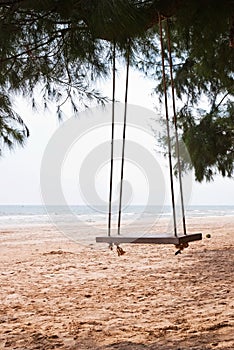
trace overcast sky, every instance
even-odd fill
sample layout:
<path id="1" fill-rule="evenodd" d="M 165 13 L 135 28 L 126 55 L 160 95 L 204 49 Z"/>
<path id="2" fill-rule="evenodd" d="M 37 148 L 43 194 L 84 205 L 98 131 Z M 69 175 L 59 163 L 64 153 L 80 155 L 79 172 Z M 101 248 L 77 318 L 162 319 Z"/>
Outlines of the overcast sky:
<path id="1" fill-rule="evenodd" d="M 40 177 L 41 161 L 49 141 L 57 129 L 63 127 L 63 124 L 57 121 L 54 107 L 47 113 L 39 109 L 38 113 L 33 112 L 27 102 L 20 99 L 18 99 L 16 106 L 29 128 L 31 134 L 24 148 L 17 147 L 13 152 L 5 152 L 0 161 L 1 170 L 0 175 L 1 190 L 0 201 L 1 205 L 7 204 L 9 205 L 18 204 L 22 205 L 31 204 L 42 204 L 40 182 Z M 233 180 L 217 177 L 214 182 L 198 184 L 193 181 L 192 189 L 192 193 L 189 204 L 206 205 L 233 205 L 234 191 L 234 184 Z M 156 101 L 152 98 L 151 93 L 154 84 L 141 78 L 138 73 L 131 71 L 129 86 L 129 103 L 145 107 L 153 111 Z M 73 150 L 71 146 L 71 151 L 64 163 L 65 169 L 61 169 L 62 173 L 62 179 L 64 191 L 68 199 L 71 204 L 83 204 L 82 197 L 77 194 L 76 189 L 77 184 L 76 182 L 78 169 L 76 167 L 76 173 L 72 173 L 73 170 L 69 166 L 69 156 L 71 159 Z M 141 201 L 145 202 L 145 197 L 147 184 L 144 184 L 144 177 L 135 169 L 136 178 L 139 183 L 135 182 L 135 204 L 140 204 Z M 100 165 L 99 177 L 95 178 L 98 193 L 101 197 L 108 198 L 108 194 L 102 180 L 107 174 L 103 175 L 108 168 L 108 164 Z M 87 152 L 98 146 L 98 134 L 94 143 L 94 134 L 89 136 L 85 135 L 90 148 L 82 147 L 78 147 L 78 154 L 76 151 L 76 158 L 83 159 Z M 117 81 L 117 98 L 122 102 L 124 98 L 124 83 L 122 74 Z M 105 93 L 111 96 L 111 82 L 107 82 L 101 86 Z M 129 166 L 129 173 L 131 173 L 131 166 Z M 142 184 L 138 185 L 142 180 Z"/>

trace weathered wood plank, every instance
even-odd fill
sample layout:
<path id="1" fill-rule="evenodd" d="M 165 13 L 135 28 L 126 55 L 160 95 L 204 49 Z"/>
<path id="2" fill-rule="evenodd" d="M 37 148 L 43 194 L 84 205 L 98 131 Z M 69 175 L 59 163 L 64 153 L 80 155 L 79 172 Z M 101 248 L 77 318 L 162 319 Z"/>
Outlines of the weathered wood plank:
<path id="1" fill-rule="evenodd" d="M 193 234 L 189 234 L 177 237 L 165 234 L 152 235 L 142 236 L 139 235 L 135 236 L 106 236 L 96 237 L 96 242 L 99 243 L 120 244 L 126 243 L 143 244 L 176 244 L 174 245 L 195 241 L 202 240 L 202 233 L 197 233 Z"/>

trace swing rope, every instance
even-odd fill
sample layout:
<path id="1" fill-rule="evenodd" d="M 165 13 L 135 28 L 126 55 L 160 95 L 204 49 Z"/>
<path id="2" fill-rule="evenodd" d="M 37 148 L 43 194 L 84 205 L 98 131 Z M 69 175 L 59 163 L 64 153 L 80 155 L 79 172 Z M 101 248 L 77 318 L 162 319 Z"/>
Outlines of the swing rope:
<path id="1" fill-rule="evenodd" d="M 163 83 L 164 97 L 165 103 L 166 123 L 167 132 L 168 146 L 168 152 L 169 164 L 170 176 L 171 196 L 173 214 L 174 232 L 174 236 L 177 237 L 177 231 L 176 216 L 175 203 L 174 186 L 173 175 L 172 156 L 172 152 L 170 132 L 169 117 L 168 109 L 167 88 L 166 78 L 165 67 L 165 58 L 163 41 L 162 22 L 161 16 L 160 12 L 158 16 L 159 18 L 159 25 L 160 37 L 161 53 L 162 71 Z"/>
<path id="2" fill-rule="evenodd" d="M 118 235 L 120 235 L 121 224 L 122 208 L 122 202 L 123 182 L 124 165 L 125 155 L 125 150 L 126 130 L 127 112 L 128 92 L 129 73 L 130 59 L 130 40 L 128 43 L 126 59 L 126 73 L 125 92 L 125 96 L 124 115 L 124 119 L 122 143 L 122 148 L 121 167 L 121 174 L 120 185 L 119 202 L 118 221 Z"/>
<path id="3" fill-rule="evenodd" d="M 166 23 L 167 39 L 168 47 L 169 59 L 170 73 L 171 89 L 172 93 L 173 111 L 173 117 L 175 133 L 176 143 L 176 150 L 178 166 L 179 183 L 180 191 L 181 207 L 183 226 L 183 231 L 184 235 L 187 235 L 186 224 L 185 216 L 183 191 L 182 176 L 181 161 L 179 143 L 178 133 L 177 120 L 177 116 L 175 104 L 175 91 L 173 73 L 172 69 L 173 65 L 171 50 L 171 41 L 170 32 L 169 21 L 167 18 Z"/>
<path id="4" fill-rule="evenodd" d="M 110 176 L 109 197 L 109 206 L 108 225 L 108 236 L 112 235 L 111 234 L 111 227 L 112 207 L 112 198 L 113 178 L 113 173 L 114 153 L 114 136 L 115 116 L 115 96 L 116 76 L 116 45 L 114 41 L 113 45 L 113 49 L 112 56 L 113 54 L 112 65 L 113 72 L 112 75 L 113 75 L 112 82 L 112 121 L 111 142 L 111 155 Z"/>
<path id="5" fill-rule="evenodd" d="M 178 250 L 175 255 L 180 253 L 184 248 L 188 247 L 189 242 L 197 241 L 202 239 L 202 233 L 186 234 L 186 228 L 183 196 L 182 179 L 182 175 L 180 159 L 178 131 L 177 126 L 177 118 L 175 104 L 175 92 L 172 67 L 173 65 L 171 51 L 171 45 L 168 20 L 164 32 L 162 26 L 162 18 L 159 12 L 159 24 L 160 38 L 161 52 L 162 72 L 163 88 L 165 103 L 166 122 L 167 134 L 169 162 L 172 206 L 173 212 L 174 236 L 166 234 L 151 236 L 121 236 L 120 233 L 121 225 L 122 203 L 123 182 L 124 168 L 127 113 L 128 93 L 129 70 L 130 62 L 130 40 L 129 38 L 126 54 L 126 73 L 125 96 L 124 119 L 122 143 L 121 174 L 119 200 L 118 223 L 118 236 L 112 237 L 111 234 L 112 208 L 113 164 L 114 166 L 114 138 L 115 116 L 115 110 L 116 70 L 116 44 L 113 42 L 113 58 L 112 60 L 113 68 L 112 114 L 111 156 L 110 179 L 109 206 L 108 233 L 108 237 L 96 237 L 96 242 L 109 244 L 110 249 L 113 249 L 113 245 L 116 245 L 118 255 L 122 255 L 125 253 L 119 245 L 123 243 L 150 244 L 174 244 Z M 184 236 L 177 236 L 176 211 L 175 206 L 174 182 L 172 160 L 172 149 L 170 133 L 170 127 L 168 101 L 165 65 L 165 53 L 163 40 L 164 38 L 163 33 L 167 39 L 169 63 L 170 63 L 170 82 L 172 91 L 173 107 L 173 111 L 174 117 L 173 122 L 175 130 L 176 144 L 176 151 L 177 155 L 180 186 L 181 203 L 183 219 Z"/>

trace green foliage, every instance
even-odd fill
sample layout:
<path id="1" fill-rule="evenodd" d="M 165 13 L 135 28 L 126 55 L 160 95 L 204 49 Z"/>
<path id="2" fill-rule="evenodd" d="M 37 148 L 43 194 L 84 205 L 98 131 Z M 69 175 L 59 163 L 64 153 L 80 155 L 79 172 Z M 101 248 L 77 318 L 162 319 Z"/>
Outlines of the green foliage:
<path id="1" fill-rule="evenodd" d="M 173 56 L 173 70 L 177 97 L 183 102 L 183 107 L 178 112 L 180 133 L 190 152 L 192 164 L 184 160 L 184 167 L 195 167 L 196 176 L 199 181 L 205 178 L 209 180 L 218 172 L 225 176 L 231 176 L 233 172 L 233 110 L 234 78 L 233 73 L 234 51 L 230 44 L 233 27 L 233 0 L 227 0 L 69 0 L 65 2 L 61 0 L 7 0 L 0 3 L 0 116 L 1 120 L 0 129 L 2 141 L 11 148 L 15 142 L 22 143 L 28 132 L 22 120 L 13 110 L 9 96 L 19 94 L 31 98 L 32 106 L 36 106 L 35 93 L 39 85 L 42 90 L 43 103 L 45 108 L 53 101 L 57 104 L 58 118 L 62 117 L 64 104 L 70 102 L 75 113 L 88 106 L 93 101 L 103 103 L 107 100 L 93 88 L 95 81 L 101 77 L 105 79 L 111 71 L 112 42 L 116 42 L 118 56 L 124 56 L 130 38 L 131 44 L 131 64 L 155 80 L 155 90 L 162 98 L 162 76 L 158 29 L 158 13 L 170 18 L 171 43 Z M 198 113 L 205 98 L 207 105 L 206 110 Z M 167 69 L 167 80 L 169 85 L 168 55 L 166 51 Z M 164 29 L 164 46 L 168 46 Z"/>
<path id="2" fill-rule="evenodd" d="M 234 125 L 234 49 L 230 45 L 230 32 L 232 25 L 233 1 L 224 2 L 207 0 L 203 1 L 194 1 L 184 1 L 182 6 L 179 6 L 175 14 L 170 20 L 171 46 L 173 57 L 173 65 L 174 83 L 177 97 L 184 104 L 178 111 L 180 134 L 190 153 L 191 163 L 186 159 L 182 159 L 184 169 L 194 167 L 197 180 L 211 180 L 215 174 L 219 173 L 225 176 L 232 177 L 234 169 L 233 135 Z M 138 64 L 139 68 L 159 82 L 155 90 L 162 97 L 163 91 L 161 66 L 157 51 L 153 48 L 158 45 L 157 36 L 148 37 L 149 45 L 141 51 L 141 59 Z M 168 55 L 166 51 L 167 68 L 166 77 L 168 87 L 170 84 Z M 166 31 L 164 27 L 164 47 L 167 48 Z"/>
<path id="3" fill-rule="evenodd" d="M 233 6 L 230 2 L 208 1 L 204 2 L 198 1 L 188 8 L 188 3 L 178 12 L 174 27 L 174 36 L 180 38 L 180 44 L 175 46 L 175 57 L 183 57 L 186 51 L 186 58 L 182 65 L 178 65 L 175 70 L 175 83 L 177 94 L 186 103 L 180 112 L 183 140 L 188 148 L 193 166 L 195 170 L 196 179 L 200 181 L 213 179 L 214 174 L 219 173 L 225 176 L 231 177 L 234 170 L 234 78 L 233 70 L 234 66 L 234 49 L 229 46 L 230 16 Z M 205 111 L 200 111 L 199 106 L 207 106 Z"/>
<path id="4" fill-rule="evenodd" d="M 108 71 L 108 61 L 106 57 L 110 44 L 102 40 L 94 39 L 81 17 L 81 9 L 72 6 L 80 3 L 76 1 L 68 1 L 65 6 L 63 1 L 7 1 L 0 4 L 0 66 L 1 70 L 0 81 L 0 117 L 5 120 L 8 115 L 8 124 L 12 125 L 12 129 L 6 128 L 4 122 L 0 125 L 4 129 L 1 133 L 2 139 L 6 146 L 13 147 L 14 142 L 23 144 L 23 139 L 28 135 L 16 126 L 17 119 L 9 98 L 9 94 L 20 94 L 31 99 L 33 108 L 36 104 L 35 95 L 38 85 L 41 87 L 44 107 L 46 108 L 52 100 L 57 104 L 57 114 L 60 119 L 63 113 L 62 106 L 70 100 L 74 113 L 87 106 L 94 100 L 103 104 L 107 99 L 92 87 L 92 82 L 101 76 L 105 76 Z M 11 137 L 7 138 L 6 133 L 7 129 Z M 20 124 L 25 131 L 27 126 Z M 22 118 L 17 121 L 22 123 Z"/>
<path id="5" fill-rule="evenodd" d="M 184 108 L 180 112 L 179 120 L 182 125 L 183 134 L 182 138 L 187 147 L 190 156 L 191 162 L 190 166 L 194 167 L 197 181 L 202 181 L 205 177 L 208 181 L 211 180 L 216 173 L 220 173 L 224 176 L 232 177 L 234 167 L 233 161 L 234 153 L 234 108 L 233 104 L 228 103 L 225 109 L 218 111 L 214 114 L 209 113 L 207 114 L 201 115 L 198 122 L 196 122 L 189 109 Z"/>
<path id="6" fill-rule="evenodd" d="M 3 146 L 5 145 L 7 148 L 12 149 L 15 144 L 24 145 L 25 138 L 29 136 L 29 131 L 20 116 L 12 110 L 9 98 L 4 95 L 0 95 L 0 140 L 2 140 Z M 0 147 L 0 155 L 2 154 L 2 150 Z"/>

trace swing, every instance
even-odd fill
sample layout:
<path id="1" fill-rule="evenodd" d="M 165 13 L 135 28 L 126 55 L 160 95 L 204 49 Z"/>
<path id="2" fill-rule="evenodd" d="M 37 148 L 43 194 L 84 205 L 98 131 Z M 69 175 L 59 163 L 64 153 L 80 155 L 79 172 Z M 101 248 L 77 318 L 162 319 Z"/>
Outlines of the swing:
<path id="1" fill-rule="evenodd" d="M 173 76 L 172 67 L 172 60 L 170 38 L 168 19 L 166 19 L 166 27 L 169 61 L 172 98 L 173 114 L 173 120 L 175 132 L 176 149 L 178 168 L 179 185 L 181 206 L 183 229 L 183 234 L 178 234 L 177 229 L 175 204 L 174 185 L 172 159 L 168 108 L 167 91 L 165 69 L 165 63 L 162 28 L 162 20 L 159 14 L 159 21 L 160 39 L 161 51 L 162 69 L 164 93 L 165 105 L 166 122 L 168 145 L 171 195 L 173 218 L 174 235 L 166 233 L 154 235 L 140 235 L 121 236 L 120 232 L 121 226 L 122 204 L 123 175 L 124 167 L 126 125 L 127 113 L 128 91 L 129 70 L 130 60 L 130 40 L 128 44 L 126 68 L 125 101 L 124 113 L 123 136 L 121 168 L 118 219 L 118 224 L 117 235 L 111 236 L 112 199 L 113 166 L 114 144 L 115 108 L 115 56 L 116 46 L 114 42 L 113 47 L 113 70 L 112 103 L 112 124 L 111 147 L 110 187 L 109 196 L 108 234 L 108 236 L 96 237 L 96 243 L 108 243 L 110 248 L 112 249 L 114 244 L 117 246 L 118 255 L 123 255 L 124 251 L 119 245 L 124 243 L 145 244 L 173 244 L 178 249 L 175 254 L 179 254 L 183 249 L 188 247 L 189 242 L 197 241 L 202 239 L 202 233 L 198 233 L 188 234 L 186 230 L 186 226 L 184 205 L 182 179 L 182 172 L 180 160 L 179 144 L 175 103 L 175 97 Z"/>

